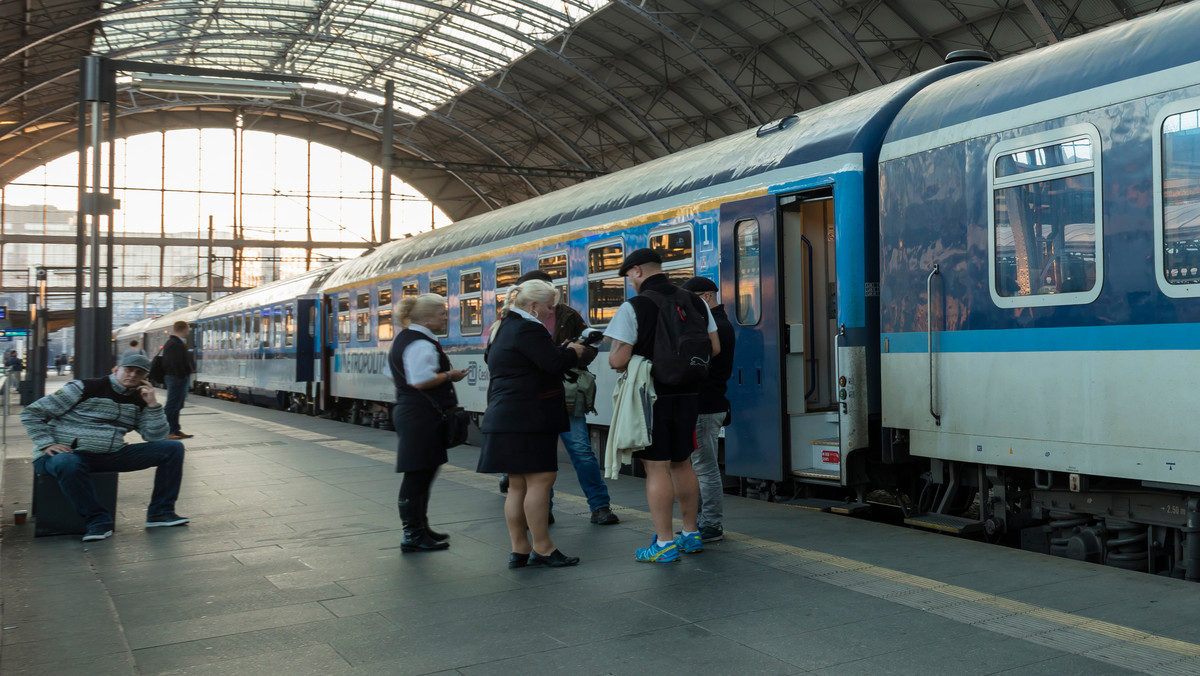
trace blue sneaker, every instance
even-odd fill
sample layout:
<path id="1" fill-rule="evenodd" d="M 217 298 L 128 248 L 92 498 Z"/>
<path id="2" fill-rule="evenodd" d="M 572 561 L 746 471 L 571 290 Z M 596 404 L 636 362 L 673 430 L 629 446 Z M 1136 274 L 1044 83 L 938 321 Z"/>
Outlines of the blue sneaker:
<path id="1" fill-rule="evenodd" d="M 681 532 L 675 541 L 677 548 L 685 553 L 698 553 L 703 551 L 703 540 L 700 532 L 689 534 L 685 534 Z"/>
<path id="2" fill-rule="evenodd" d="M 650 546 L 645 548 L 640 548 L 636 550 L 636 560 L 640 562 L 659 562 L 661 563 L 679 561 L 678 540 L 675 540 L 664 546 L 658 545 L 656 536 L 652 536 L 652 541 Z"/>

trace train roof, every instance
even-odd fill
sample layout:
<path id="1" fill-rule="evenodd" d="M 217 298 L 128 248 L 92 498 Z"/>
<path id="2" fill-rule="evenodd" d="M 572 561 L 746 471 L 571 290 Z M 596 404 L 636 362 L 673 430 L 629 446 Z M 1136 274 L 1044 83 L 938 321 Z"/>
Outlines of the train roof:
<path id="1" fill-rule="evenodd" d="M 691 204 L 704 190 L 728 186 L 737 192 L 773 185 L 779 178 L 770 176 L 770 171 L 855 154 L 862 154 L 864 162 L 873 162 L 882 137 L 895 112 L 912 94 L 930 82 L 980 64 L 964 62 L 950 64 L 816 108 L 797 113 L 786 127 L 758 138 L 757 127 L 485 214 L 462 220 L 448 227 L 387 243 L 373 252 L 345 263 L 331 275 L 322 290 L 333 290 L 403 270 L 405 266 L 451 254 L 490 249 L 495 242 L 513 238 L 555 234 L 555 230 L 593 227 L 612 221 Z"/>
<path id="2" fill-rule="evenodd" d="M 208 301 L 183 308 L 155 317 L 146 318 L 114 330 L 113 335 L 118 338 L 122 336 L 142 333 L 170 327 L 176 321 L 184 321 L 191 322 L 198 318 L 199 314 Z"/>
<path id="3" fill-rule="evenodd" d="M 885 160 L 1000 131 L 1196 83 L 1200 53 L 1200 3 L 1191 3 L 1107 28 L 941 80 L 916 93 L 896 117 L 887 134 L 881 159 Z"/>
<path id="4" fill-rule="evenodd" d="M 302 296 L 315 293 L 321 284 L 338 265 L 335 264 L 312 270 L 290 278 L 269 283 L 256 288 L 229 295 L 207 302 L 196 318 L 203 319 L 267 305 L 278 302 L 289 301 Z"/>

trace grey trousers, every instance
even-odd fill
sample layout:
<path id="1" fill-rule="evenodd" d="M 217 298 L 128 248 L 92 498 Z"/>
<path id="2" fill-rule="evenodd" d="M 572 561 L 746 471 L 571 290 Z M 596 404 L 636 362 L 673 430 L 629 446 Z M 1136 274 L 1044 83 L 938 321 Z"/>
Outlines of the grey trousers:
<path id="1" fill-rule="evenodd" d="M 718 436 L 726 413 L 700 413 L 697 420 L 696 431 L 697 448 L 691 455 L 692 466 L 699 480 L 700 492 L 700 509 L 698 519 L 698 525 L 701 529 L 708 528 L 722 529 L 723 509 L 723 483 L 718 462 Z"/>

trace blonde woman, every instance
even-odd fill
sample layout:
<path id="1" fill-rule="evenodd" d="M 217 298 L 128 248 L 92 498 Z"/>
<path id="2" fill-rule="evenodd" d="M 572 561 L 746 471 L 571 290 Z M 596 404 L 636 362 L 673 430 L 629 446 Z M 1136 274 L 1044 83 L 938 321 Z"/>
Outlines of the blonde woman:
<path id="1" fill-rule="evenodd" d="M 483 473 L 508 472 L 509 486 L 505 504 L 505 517 L 512 545 L 509 568 L 519 568 L 528 565 L 565 566 L 578 564 L 579 558 L 562 555 L 550 538 L 548 528 L 550 492 L 557 475 L 557 445 L 559 433 L 570 429 L 562 383 L 563 374 L 576 365 L 584 349 L 582 345 L 573 343 L 565 347 L 555 345 L 548 330 L 538 318 L 554 309 L 558 294 L 552 284 L 535 279 L 519 284 L 508 296 L 503 317 L 493 325 L 486 356 L 490 377 L 487 408 L 482 423 L 483 445 L 477 471 Z"/>
<path id="2" fill-rule="evenodd" d="M 445 297 L 435 294 L 426 294 L 401 300 L 398 307 L 398 320 L 404 328 L 392 343 L 389 358 L 389 366 L 396 389 L 396 402 L 392 412 L 392 422 L 398 436 L 397 472 L 404 473 L 398 497 L 398 509 L 405 533 L 400 547 L 403 553 L 448 549 L 447 535 L 432 530 L 428 525 L 427 512 L 431 486 L 439 467 L 447 461 L 447 449 L 440 422 L 442 410 L 456 406 L 457 400 L 453 384 L 466 376 L 466 370 L 453 370 L 435 335 L 445 330 L 448 316 Z"/>

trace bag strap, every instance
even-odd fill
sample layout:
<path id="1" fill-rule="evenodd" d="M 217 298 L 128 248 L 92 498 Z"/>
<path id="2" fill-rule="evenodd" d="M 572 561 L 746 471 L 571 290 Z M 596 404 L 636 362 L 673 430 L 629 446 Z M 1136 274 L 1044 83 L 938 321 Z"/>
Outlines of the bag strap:
<path id="1" fill-rule="evenodd" d="M 414 387 L 413 389 L 415 390 L 428 400 L 435 410 L 437 410 L 440 414 L 444 415 L 446 412 L 446 410 L 439 406 L 435 400 L 423 390 Z"/>

